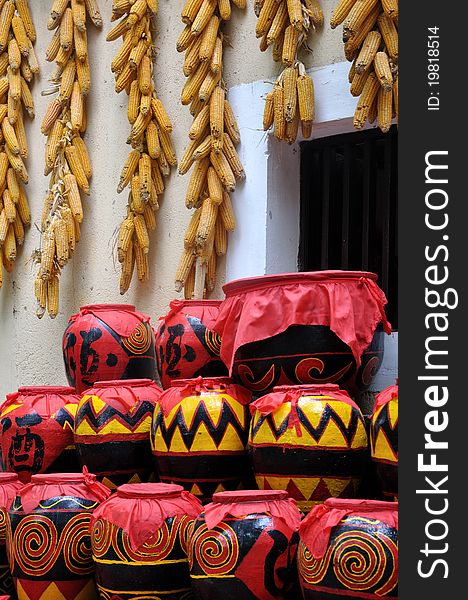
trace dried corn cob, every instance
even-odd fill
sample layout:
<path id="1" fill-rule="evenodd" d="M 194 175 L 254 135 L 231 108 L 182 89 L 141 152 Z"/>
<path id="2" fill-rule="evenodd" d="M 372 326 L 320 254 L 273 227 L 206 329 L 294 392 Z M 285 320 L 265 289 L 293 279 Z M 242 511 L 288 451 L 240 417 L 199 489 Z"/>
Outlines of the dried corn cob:
<path id="1" fill-rule="evenodd" d="M 340 0 L 332 15 L 330 24 L 332 29 L 343 22 L 343 38 L 346 58 L 353 63 L 349 74 L 350 90 L 351 94 L 359 98 L 354 117 L 354 126 L 361 129 L 367 122 L 372 123 L 376 121 L 383 132 L 387 132 L 391 126 L 393 105 L 397 114 L 397 95 L 395 83 L 398 76 L 398 0 Z"/>
<path id="2" fill-rule="evenodd" d="M 8 0 L 0 3 L 0 48 L 2 53 L 0 59 L 0 136 L 0 250 L 3 256 L 5 268 L 10 272 L 17 257 L 17 249 L 24 243 L 25 227 L 30 225 L 31 219 L 27 197 L 23 185 L 29 180 L 24 161 L 28 156 L 28 145 L 23 120 L 23 106 L 31 118 L 34 118 L 34 104 L 29 87 L 38 71 L 38 67 L 32 45 L 36 38 L 36 33 L 29 9 L 28 0 L 18 0 L 14 2 Z M 0 262 L 0 288 L 3 281 L 3 268 Z M 23 64 L 28 64 L 28 70 L 24 68 Z"/>
<path id="3" fill-rule="evenodd" d="M 116 78 L 116 92 L 126 91 L 129 97 L 127 114 L 131 129 L 129 141 L 133 147 L 124 165 L 117 189 L 118 194 L 129 186 L 131 190 L 128 201 L 126 218 L 122 222 L 117 244 L 118 259 L 121 264 L 120 293 L 124 294 L 130 287 L 135 265 L 139 281 L 146 281 L 149 276 L 148 256 L 150 241 L 149 232 L 156 228 L 155 211 L 159 209 L 158 196 L 164 192 L 164 177 L 168 176 L 172 167 L 177 165 L 177 158 L 171 141 L 172 123 L 161 101 L 154 92 L 153 75 L 154 48 L 152 22 L 158 4 L 156 0 L 114 0 L 112 20 L 121 19 L 106 37 L 109 42 L 122 38 L 122 44 L 112 63 L 112 69 Z M 186 36 L 181 39 L 181 46 L 189 45 L 193 38 L 189 28 Z"/>
<path id="4" fill-rule="evenodd" d="M 42 122 L 41 131 L 47 138 L 45 157 L 45 175 L 50 174 L 48 193 L 44 201 L 41 228 L 40 248 L 35 254 L 39 269 L 35 284 L 35 291 L 37 302 L 37 316 L 42 317 L 46 310 L 52 319 L 57 315 L 59 307 L 59 282 L 61 270 L 71 259 L 80 235 L 80 224 L 83 220 L 83 208 L 80 192 L 90 194 L 89 180 L 92 174 L 90 160 L 82 135 L 86 130 L 86 96 L 90 90 L 90 82 L 86 27 L 86 15 L 97 25 L 99 12 L 95 0 L 54 0 L 47 27 L 55 31 L 46 53 L 47 60 L 57 62 L 57 69 L 49 78 L 52 87 L 45 94 L 59 93 L 51 102 Z M 22 100 L 29 113 L 27 91 L 22 83 Z"/>
<path id="5" fill-rule="evenodd" d="M 246 177 L 236 147 L 240 141 L 240 135 L 233 109 L 226 97 L 226 88 L 222 78 L 223 58 L 223 23 L 231 18 L 233 6 L 243 9 L 247 6 L 244 0 L 187 0 L 182 12 L 182 20 L 186 25 L 177 42 L 177 51 L 185 51 L 184 74 L 188 78 L 181 95 L 182 104 L 189 105 L 194 118 L 189 134 L 190 141 L 179 166 L 179 173 L 184 174 L 193 168 L 186 194 L 186 206 L 195 210 L 185 235 L 184 250 L 176 276 L 176 290 L 181 291 L 185 286 L 185 296 L 199 298 L 213 290 L 215 285 L 216 253 L 225 254 L 227 246 L 227 230 L 219 209 L 224 203 L 223 194 L 235 190 L 236 180 Z M 265 0 L 263 16 L 260 25 L 265 29 L 260 35 L 265 38 L 272 23 L 281 0 Z M 281 34 L 282 26 L 279 16 L 274 25 Z M 230 219 L 228 225 L 232 231 L 234 220 Z M 287 16 L 286 3 L 282 15 Z M 230 213 L 231 217 L 232 206 L 229 201 Z"/>

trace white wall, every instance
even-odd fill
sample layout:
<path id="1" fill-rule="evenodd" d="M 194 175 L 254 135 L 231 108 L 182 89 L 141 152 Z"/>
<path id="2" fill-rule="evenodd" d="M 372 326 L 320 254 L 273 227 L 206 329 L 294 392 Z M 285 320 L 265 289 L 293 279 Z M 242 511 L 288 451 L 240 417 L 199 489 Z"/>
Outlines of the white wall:
<path id="1" fill-rule="evenodd" d="M 6 277 L 0 296 L 0 398 L 21 384 L 65 384 L 61 353 L 61 337 L 69 317 L 81 304 L 119 301 L 119 272 L 113 258 L 113 240 L 126 205 L 126 194 L 116 195 L 115 188 L 129 147 L 125 143 L 129 129 L 126 117 L 126 95 L 115 95 L 110 64 L 120 42 L 107 43 L 104 36 L 110 28 L 111 0 L 98 0 L 105 21 L 102 33 L 90 28 L 89 50 L 92 61 L 93 86 L 88 106 L 88 132 L 86 138 L 94 170 L 90 197 L 85 201 L 85 218 L 82 228 L 82 239 L 71 264 L 66 267 L 61 279 L 61 303 L 59 316 L 52 322 L 46 315 L 40 322 L 36 317 L 32 286 L 35 274 L 29 258 L 38 243 L 38 233 L 34 225 L 27 233 L 27 239 L 11 277 Z M 182 245 L 183 233 L 190 215 L 183 204 L 188 178 L 174 174 L 169 183 L 158 217 L 158 229 L 152 236 L 150 253 L 151 277 L 145 285 L 135 285 L 121 300 L 133 303 L 156 319 L 165 312 L 168 302 L 174 297 L 173 278 Z M 175 52 L 175 43 L 181 28 L 180 13 L 185 0 L 160 0 L 157 21 L 157 40 L 158 56 L 155 72 L 156 89 L 174 121 L 174 140 L 179 159 L 184 150 L 191 119 L 188 109 L 178 103 L 184 81 L 182 70 L 183 56 Z M 43 174 L 44 137 L 40 133 L 40 123 L 50 98 L 41 97 L 41 90 L 48 88 L 47 77 L 53 67 L 44 60 L 45 49 L 51 38 L 46 26 L 51 0 L 31 0 L 30 5 L 38 33 L 36 50 L 43 72 L 33 88 L 37 118 L 27 127 L 30 146 L 28 194 L 34 222 L 39 222 L 47 181 Z M 253 2 L 249 1 L 245 15 L 236 9 L 226 31 L 229 43 L 225 55 L 225 81 L 231 86 L 274 77 L 280 72 L 268 53 L 260 54 L 254 32 L 256 19 L 253 11 Z M 343 60 L 341 32 L 325 26 L 324 30 L 312 36 L 310 53 L 305 53 L 303 59 L 307 66 L 318 67 Z M 259 149 L 246 143 L 241 148 L 246 157 L 247 182 L 254 175 Z M 233 197 L 237 213 L 251 218 L 243 205 L 242 189 Z M 241 134 L 248 139 L 249 128 L 261 128 L 261 119 L 258 115 L 252 122 L 241 126 Z M 235 105 L 240 120 L 253 109 L 249 102 Z M 322 0 L 327 23 L 336 0 Z M 232 238 L 234 248 L 241 235 L 242 219 L 239 230 Z M 266 264 L 256 264 L 254 272 L 263 273 Z"/>

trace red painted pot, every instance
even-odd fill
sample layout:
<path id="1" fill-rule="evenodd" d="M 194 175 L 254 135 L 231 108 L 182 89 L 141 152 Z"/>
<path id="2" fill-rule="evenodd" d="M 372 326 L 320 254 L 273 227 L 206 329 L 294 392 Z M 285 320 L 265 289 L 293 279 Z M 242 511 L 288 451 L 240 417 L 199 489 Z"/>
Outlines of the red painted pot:
<path id="1" fill-rule="evenodd" d="M 154 333 L 148 316 L 138 312 L 133 305 L 119 304 L 102 304 L 81 307 L 80 312 L 71 317 L 63 338 L 63 353 L 66 373 L 69 384 L 74 386 L 80 394 L 97 381 L 144 378 L 156 379 L 156 361 L 154 345 Z"/>
<path id="2" fill-rule="evenodd" d="M 72 472 L 78 468 L 73 438 L 73 427 L 77 406 L 80 399 L 73 388 L 48 386 L 42 387 L 20 387 L 18 391 L 8 395 L 6 402 L 0 407 L 0 434 L 1 468 L 5 471 L 16 472 L 23 483 L 29 482 L 32 475 L 38 473 L 67 471 Z"/>
<path id="3" fill-rule="evenodd" d="M 11 504 L 22 485 L 19 481 L 17 474 L 13 473 L 0 473 L 0 594 L 14 594 L 14 588 L 7 555 L 6 540 L 8 513 Z"/>
<path id="4" fill-rule="evenodd" d="M 97 481 L 94 475 L 87 474 L 58 474 L 33 476 L 31 482 L 20 490 L 9 511 L 10 526 L 9 531 L 10 540 L 8 544 L 11 568 L 18 597 L 22 600 L 47 600 L 58 598 L 69 600 L 94 600 L 98 598 L 94 580 L 95 567 L 92 557 L 89 529 L 92 512 L 110 495 L 109 490 Z"/>
<path id="5" fill-rule="evenodd" d="M 249 416 L 248 404 L 251 399 L 251 393 L 225 377 L 215 378 L 200 378 L 195 379 L 174 381 L 171 388 L 163 392 L 154 415 L 151 439 L 154 459 L 160 480 L 164 482 L 181 484 L 203 502 L 209 502 L 214 492 L 250 487 L 251 475 L 246 447 L 248 438 Z"/>
<path id="6" fill-rule="evenodd" d="M 221 338 L 206 326 L 216 318 L 221 301 L 213 300 L 175 300 L 170 303 L 170 311 L 161 319 L 161 323 L 156 333 L 156 348 L 159 376 L 164 389 L 169 388 L 172 380 L 179 379 L 188 379 L 200 376 L 211 377 L 227 375 L 227 369 L 220 357 Z"/>
<path id="7" fill-rule="evenodd" d="M 266 600 L 283 599 L 290 592 L 295 580 L 295 556 L 298 538 L 297 533 L 301 517 L 295 502 L 283 491 L 249 491 L 239 492 L 225 492 L 214 494 L 212 503 L 206 506 L 204 512 L 195 522 L 188 548 L 189 563 L 193 589 L 200 600 L 218 600 L 222 598 L 234 598 L 238 600 Z"/>
<path id="8" fill-rule="evenodd" d="M 337 598 L 348 597 L 369 600 L 385 597 L 398 598 L 398 504 L 393 502 L 383 502 L 367 500 L 352 500 L 330 499 L 323 504 L 315 507 L 303 521 L 300 526 L 300 542 L 298 552 L 298 570 L 304 600 L 333 600 Z"/>
<path id="9" fill-rule="evenodd" d="M 151 379 L 111 381 L 98 382 L 83 395 L 80 401 L 75 421 L 74 436 L 77 451 L 81 464 L 97 475 L 99 479 L 111 489 L 116 489 L 120 484 L 147 481 L 153 478 L 153 468 L 150 436 L 153 414 L 162 391 Z"/>
<path id="10" fill-rule="evenodd" d="M 228 366 L 234 379 L 260 396 L 278 385 L 335 383 L 351 392 L 368 387 L 383 361 L 383 327 L 388 334 L 392 329 L 386 318 L 384 308 L 387 301 L 383 292 L 376 284 L 377 277 L 374 273 L 343 271 L 321 271 L 263 276 L 232 281 L 223 287 L 226 296 L 212 329 L 221 335 L 221 358 Z"/>
<path id="11" fill-rule="evenodd" d="M 177 485 L 145 483 L 120 486 L 114 495 L 93 512 L 91 532 L 93 555 L 96 565 L 96 582 L 102 598 L 155 598 L 163 597 L 169 600 L 181 600 L 191 597 L 191 589 L 186 544 L 194 520 L 202 511 L 202 506 L 196 498 Z"/>
<path id="12" fill-rule="evenodd" d="M 385 388 L 377 397 L 371 421 L 371 452 L 383 496 L 390 500 L 396 500 L 398 496 L 398 385 Z"/>

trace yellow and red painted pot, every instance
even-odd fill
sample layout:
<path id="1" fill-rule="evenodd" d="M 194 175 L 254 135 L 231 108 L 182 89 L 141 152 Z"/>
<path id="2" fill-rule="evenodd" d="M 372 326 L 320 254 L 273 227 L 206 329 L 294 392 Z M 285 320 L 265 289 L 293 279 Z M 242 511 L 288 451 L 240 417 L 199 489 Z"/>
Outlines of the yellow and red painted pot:
<path id="1" fill-rule="evenodd" d="M 22 486 L 16 473 L 0 473 L 0 600 L 3 595 L 14 595 L 14 589 L 7 553 L 6 543 L 7 533 L 8 511 L 19 490 Z"/>
<path id="2" fill-rule="evenodd" d="M 188 552 L 192 585 L 199 600 L 218 600 L 223 597 L 241 600 L 270 600 L 298 597 L 291 594 L 295 581 L 295 558 L 298 540 L 298 530 L 301 516 L 295 502 L 283 491 L 248 491 L 215 493 L 212 504 L 205 506 L 204 513 L 195 521 L 188 547 Z"/>
<path id="3" fill-rule="evenodd" d="M 223 286 L 226 297 L 221 306 L 212 330 L 221 335 L 221 358 L 229 368 L 234 379 L 260 396 L 279 385 L 335 383 L 351 391 L 368 387 L 381 364 L 383 357 L 383 330 L 390 334 L 391 328 L 385 314 L 386 297 L 376 283 L 377 277 L 374 273 L 345 271 L 321 271 L 272 275 L 236 280 Z"/>
<path id="4" fill-rule="evenodd" d="M 235 384 L 228 378 L 199 378 L 195 379 L 174 381 L 171 388 L 163 392 L 154 415 L 152 430 L 152 446 L 156 467 L 161 481 L 179 484 L 205 502 L 210 501 L 214 492 L 250 486 L 251 474 L 246 448 L 248 438 L 249 416 L 248 404 L 251 398 L 250 392 Z"/>
<path id="5" fill-rule="evenodd" d="M 93 386 L 96 381 L 143 378 L 156 379 L 156 361 L 153 330 L 150 323 L 150 317 L 137 311 L 133 305 L 119 304 L 98 304 L 81 307 L 79 312 L 71 317 L 63 337 L 62 349 L 68 382 L 80 393 Z"/>
<path id="6" fill-rule="evenodd" d="M 385 388 L 377 397 L 371 421 L 370 437 L 372 458 L 375 464 L 382 494 L 389 500 L 394 500 L 398 498 L 398 385 Z"/>
<path id="7" fill-rule="evenodd" d="M 180 486 L 160 483 L 122 485 L 113 496 L 99 506 L 92 516 L 91 533 L 93 556 L 96 563 L 96 582 L 102 600 L 137 600 L 142 598 L 156 600 L 162 597 L 168 600 L 185 600 L 194 597 L 191 588 L 187 554 L 187 542 L 194 520 L 202 511 L 202 506 L 198 500 Z"/>
<path id="8" fill-rule="evenodd" d="M 260 398 L 251 404 L 252 419 L 249 441 L 249 450 L 258 487 L 262 489 L 285 489 L 303 512 L 308 512 L 315 504 L 320 503 L 331 497 L 353 498 L 358 494 L 359 486 L 369 461 L 368 438 L 362 413 L 346 392 L 331 383 L 321 385 L 281 386 L 274 388 L 273 392 Z"/>
<path id="9" fill-rule="evenodd" d="M 398 504 L 393 502 L 383 502 L 368 500 L 351 500 L 329 499 L 322 505 L 316 506 L 302 522 L 300 526 L 300 540 L 298 552 L 298 570 L 304 600 L 336 600 L 348 597 L 363 600 L 377 600 L 383 597 L 398 598 Z"/>
<path id="10" fill-rule="evenodd" d="M 0 409 L 0 438 L 1 470 L 18 473 L 19 479 L 24 483 L 29 482 L 33 474 L 48 472 L 72 472 L 79 469 L 73 438 L 73 428 L 79 397 L 73 388 L 46 386 L 20 387 L 17 392 L 8 395 L 7 399 Z"/>
<path id="11" fill-rule="evenodd" d="M 92 511 L 111 494 L 106 487 L 98 482 L 94 476 L 86 472 L 82 474 L 50 474 L 33 476 L 31 483 L 22 488 L 13 502 L 9 511 L 8 539 L 7 544 L 11 570 L 19 600 L 98 600 L 94 579 L 95 566 L 93 562 L 89 529 Z"/>
<path id="12" fill-rule="evenodd" d="M 153 414 L 162 390 L 151 379 L 96 382 L 92 388 L 87 390 L 80 400 L 75 420 L 74 439 L 81 464 L 97 475 L 100 480 L 113 490 L 120 485 L 127 483 L 136 483 L 153 479 L 153 468 L 150 436 Z"/>
<path id="13" fill-rule="evenodd" d="M 169 388 L 173 379 L 189 379 L 201 376 L 207 377 L 224 376 L 228 375 L 226 367 L 220 358 L 221 338 L 206 325 L 217 317 L 221 301 L 215 300 L 175 300 L 170 303 L 170 311 L 161 319 L 161 323 L 156 332 L 156 349 L 158 369 L 161 383 L 164 389 Z"/>

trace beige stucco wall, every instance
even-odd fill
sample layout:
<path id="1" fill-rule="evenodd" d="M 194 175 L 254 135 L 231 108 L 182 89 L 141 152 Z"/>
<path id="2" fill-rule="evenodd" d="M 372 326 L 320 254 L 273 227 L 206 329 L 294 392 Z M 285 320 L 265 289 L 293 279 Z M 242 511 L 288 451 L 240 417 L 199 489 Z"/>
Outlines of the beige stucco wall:
<path id="1" fill-rule="evenodd" d="M 92 61 L 93 86 L 88 105 L 88 130 L 86 138 L 94 169 L 90 197 L 85 200 L 85 218 L 82 228 L 82 238 L 71 264 L 65 268 L 61 280 L 61 302 L 59 315 L 52 322 L 46 315 L 41 321 L 36 318 L 32 286 L 35 270 L 28 259 L 38 244 L 38 231 L 34 226 L 30 229 L 12 275 L 6 277 L 0 296 L 0 402 L 6 393 L 21 385 L 65 383 L 61 352 L 61 338 L 69 316 L 82 304 L 123 301 L 133 303 L 156 319 L 165 312 L 168 302 L 174 297 L 173 278 L 182 244 L 181 239 L 190 214 L 183 205 L 187 178 L 175 174 L 171 177 L 158 214 L 158 229 L 152 236 L 150 253 L 151 275 L 149 282 L 143 285 L 134 283 L 124 298 L 119 295 L 119 271 L 112 256 L 115 233 L 125 209 L 126 193 L 118 195 L 115 191 L 120 171 L 129 148 L 125 143 L 129 129 L 126 114 L 126 95 L 115 95 L 110 64 L 120 42 L 106 43 L 105 34 L 110 28 L 111 0 L 99 0 L 105 23 L 102 32 L 92 31 L 89 37 L 89 50 Z M 174 141 L 179 158 L 183 152 L 191 119 L 188 109 L 178 103 L 184 80 L 182 69 L 183 56 L 176 52 L 175 43 L 181 28 L 180 12 L 185 0 L 159 0 L 160 9 L 157 21 L 157 45 L 159 53 L 155 71 L 157 91 L 171 115 L 174 125 Z M 43 59 L 50 35 L 45 26 L 52 0 L 31 0 L 30 4 L 38 33 L 36 49 L 42 68 L 41 78 L 33 88 L 37 117 L 33 123 L 27 123 L 30 146 L 28 194 L 34 223 L 39 221 L 43 197 L 47 188 L 47 181 L 43 174 L 43 151 L 45 139 L 40 133 L 40 122 L 50 98 L 41 97 L 41 90 L 47 89 L 47 77 L 53 67 Z M 270 52 L 260 53 L 255 35 L 256 18 L 253 12 L 253 0 L 248 0 L 248 8 L 244 15 L 237 8 L 225 31 L 230 44 L 225 53 L 225 81 L 230 86 L 257 80 L 273 78 L 279 71 L 278 66 L 273 63 Z M 325 28 L 311 36 L 311 50 L 302 57 L 307 67 L 323 65 L 343 60 L 340 32 Z M 322 0 L 327 23 L 335 0 Z M 245 165 L 248 178 L 250 165 Z"/>

